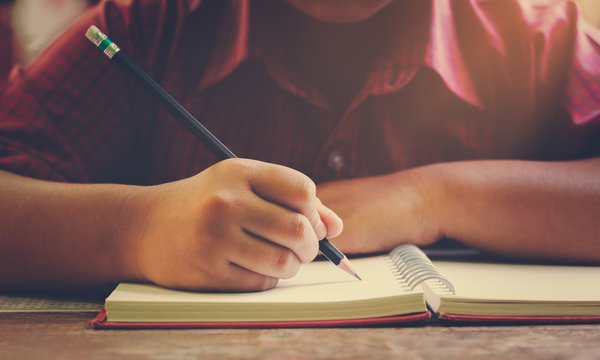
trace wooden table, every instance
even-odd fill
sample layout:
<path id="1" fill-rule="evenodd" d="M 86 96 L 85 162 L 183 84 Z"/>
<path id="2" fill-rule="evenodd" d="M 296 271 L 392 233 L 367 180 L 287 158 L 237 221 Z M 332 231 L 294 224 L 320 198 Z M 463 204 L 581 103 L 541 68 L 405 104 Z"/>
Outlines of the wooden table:
<path id="1" fill-rule="evenodd" d="M 232 330 L 220 329 L 198 330 L 92 330 L 89 324 L 95 313 L 0 313 L 0 359 L 122 359 L 188 359 L 192 358 L 213 359 L 380 359 L 511 359 L 600 359 L 600 325 L 479 326 L 449 326 L 437 323 L 408 327 L 299 329 L 242 329 Z"/>

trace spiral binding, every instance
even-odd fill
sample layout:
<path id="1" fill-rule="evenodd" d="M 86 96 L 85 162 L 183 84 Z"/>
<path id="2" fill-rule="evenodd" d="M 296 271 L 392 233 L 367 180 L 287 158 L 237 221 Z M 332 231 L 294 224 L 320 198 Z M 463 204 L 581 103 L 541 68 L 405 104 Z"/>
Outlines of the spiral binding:
<path id="1" fill-rule="evenodd" d="M 446 277 L 442 275 L 427 256 L 416 245 L 406 244 L 395 248 L 389 255 L 393 265 L 396 269 L 396 278 L 400 280 L 412 291 L 423 282 L 427 280 L 437 280 L 443 284 L 452 294 L 456 293 L 453 285 Z"/>

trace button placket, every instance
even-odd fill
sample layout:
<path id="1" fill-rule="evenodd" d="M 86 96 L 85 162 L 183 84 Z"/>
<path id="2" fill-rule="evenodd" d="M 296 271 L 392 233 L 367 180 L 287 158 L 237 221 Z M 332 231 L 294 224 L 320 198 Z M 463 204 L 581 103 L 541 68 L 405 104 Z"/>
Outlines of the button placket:
<path id="1" fill-rule="evenodd" d="M 320 181 L 325 181 L 338 180 L 347 177 L 352 167 L 352 156 L 351 152 L 353 147 L 353 141 L 352 137 L 356 135 L 355 123 L 357 114 L 355 110 L 349 110 L 337 116 L 339 120 L 335 128 L 330 135 L 319 157 L 318 163 L 318 167 L 315 173 Z"/>

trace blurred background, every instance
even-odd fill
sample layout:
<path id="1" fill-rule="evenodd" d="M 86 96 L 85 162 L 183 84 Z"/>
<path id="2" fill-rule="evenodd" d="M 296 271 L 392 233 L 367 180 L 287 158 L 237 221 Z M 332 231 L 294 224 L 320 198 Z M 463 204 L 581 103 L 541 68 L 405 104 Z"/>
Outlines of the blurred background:
<path id="1" fill-rule="evenodd" d="M 0 81 L 4 80 L 14 63 L 26 64 L 32 59 L 48 44 L 76 19 L 85 10 L 100 0 L 0 0 Z"/>
<path id="2" fill-rule="evenodd" d="M 5 79 L 14 63 L 26 64 L 40 51 L 57 36 L 85 10 L 100 0 L 0 0 L 0 82 Z M 600 28 L 600 0 L 576 0 L 582 12 L 584 18 Z M 534 3 L 555 3 L 566 0 L 522 0 Z"/>

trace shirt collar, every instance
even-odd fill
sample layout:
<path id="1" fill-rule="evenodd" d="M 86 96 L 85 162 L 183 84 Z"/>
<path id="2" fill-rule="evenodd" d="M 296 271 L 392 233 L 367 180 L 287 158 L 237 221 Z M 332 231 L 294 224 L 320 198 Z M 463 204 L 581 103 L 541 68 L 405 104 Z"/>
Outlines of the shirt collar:
<path id="1" fill-rule="evenodd" d="M 207 88 L 222 80 L 233 72 L 241 63 L 249 58 L 248 53 L 249 7 L 249 2 L 246 0 L 230 0 L 231 6 L 226 7 L 223 17 L 217 29 L 214 30 L 217 36 L 212 54 L 208 60 L 200 86 L 201 90 Z"/>
<path id="2" fill-rule="evenodd" d="M 454 20 L 451 2 L 446 0 L 431 0 L 430 6 L 423 6 L 423 14 L 414 14 L 423 18 L 422 25 L 407 31 L 398 26 L 398 32 L 394 34 L 394 26 L 390 27 L 390 40 L 379 57 L 374 60 L 372 68 L 362 89 L 351 103 L 350 109 L 356 106 L 370 95 L 379 95 L 388 94 L 402 89 L 415 75 L 419 67 L 425 66 L 434 70 L 441 78 L 447 87 L 459 98 L 476 107 L 481 108 L 482 102 L 464 61 Z M 231 0 L 217 31 L 218 36 L 215 48 L 208 63 L 200 88 L 204 89 L 220 81 L 232 73 L 242 62 L 253 59 L 262 61 L 273 79 L 283 88 L 318 106 L 328 107 L 327 99 L 311 84 L 306 82 L 294 66 L 292 59 L 273 42 L 273 28 L 266 28 L 260 18 L 269 14 L 259 11 L 252 13 L 249 0 Z"/>
<path id="3" fill-rule="evenodd" d="M 452 1 L 442 0 L 433 0 L 431 9 L 429 37 L 425 57 L 425 64 L 435 70 L 441 77 L 449 89 L 456 95 L 463 100 L 479 108 L 483 107 L 481 99 L 475 88 L 470 72 L 465 64 L 464 53 L 461 49 L 457 32 L 456 20 L 453 15 L 455 10 L 452 6 Z"/>

